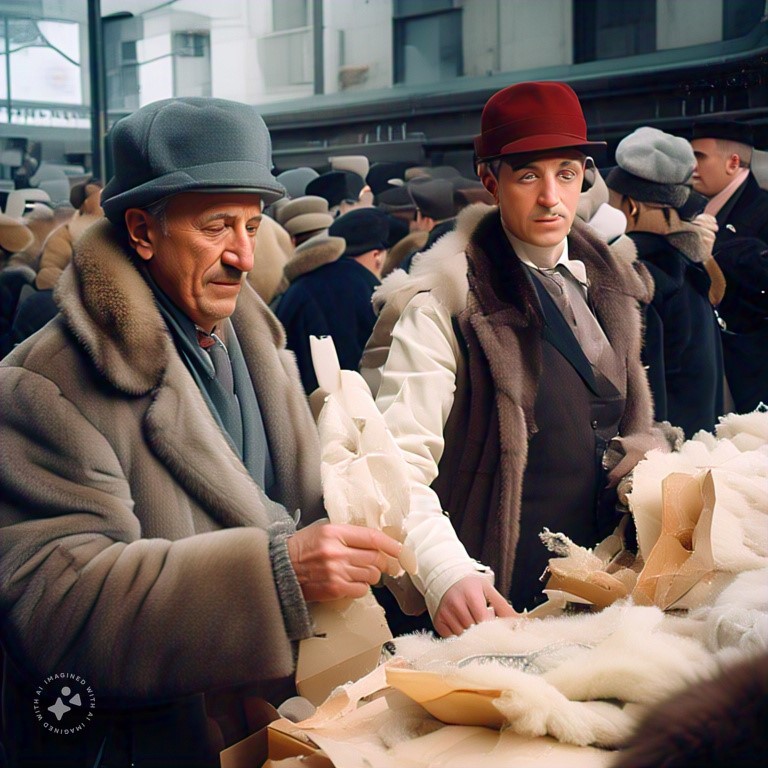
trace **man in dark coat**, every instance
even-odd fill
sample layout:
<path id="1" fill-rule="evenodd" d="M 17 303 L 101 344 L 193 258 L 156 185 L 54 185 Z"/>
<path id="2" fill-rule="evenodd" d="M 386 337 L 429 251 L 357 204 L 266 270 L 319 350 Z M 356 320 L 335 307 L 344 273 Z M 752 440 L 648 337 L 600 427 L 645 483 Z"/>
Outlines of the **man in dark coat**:
<path id="1" fill-rule="evenodd" d="M 118 122 L 112 132 L 115 174 L 102 193 L 106 217 L 86 230 L 55 289 L 60 315 L 1 361 L 0 370 L 0 634 L 5 655 L 1 739 L 13 766 L 219 766 L 219 749 L 246 734 L 243 699 L 256 693 L 276 703 L 292 693 L 296 641 L 313 633 L 306 602 L 362 595 L 380 576 L 387 557 L 401 547 L 379 532 L 351 526 L 317 525 L 296 529 L 299 509 L 306 523 L 322 514 L 318 436 L 279 324 L 246 281 L 264 205 L 284 194 L 271 173 L 270 139 L 264 122 L 251 106 L 218 99 L 186 98 L 154 102 Z"/>
<path id="2" fill-rule="evenodd" d="M 712 430 L 723 409 L 722 381 L 723 377 L 722 352 L 717 320 L 709 300 L 710 278 L 703 264 L 712 257 L 715 224 L 709 216 L 686 223 L 679 214 L 691 194 L 687 183 L 695 165 L 693 153 L 686 140 L 649 127 L 642 127 L 623 139 L 616 151 L 617 166 L 608 175 L 606 182 L 611 194 L 610 202 L 627 216 L 627 233 L 637 249 L 637 255 L 651 273 L 655 286 L 653 299 L 646 309 L 645 337 L 642 355 L 653 391 L 656 421 L 666 420 L 682 428 L 689 439 L 699 429 Z"/>
<path id="3" fill-rule="evenodd" d="M 293 278 L 277 308 L 277 316 L 286 329 L 287 345 L 295 353 L 305 391 L 310 394 L 317 386 L 310 350 L 309 337 L 327 335 L 333 337 L 342 370 L 357 370 L 363 350 L 376 320 L 370 300 L 374 290 L 379 285 L 381 270 L 386 254 L 388 234 L 388 217 L 384 212 L 370 207 L 350 211 L 336 219 L 329 229 L 329 236 L 345 239 L 346 246 L 342 256 Z"/>
<path id="4" fill-rule="evenodd" d="M 721 334 L 725 372 L 735 411 L 741 413 L 750 413 L 762 402 L 768 404 L 768 244 L 757 238 L 735 237 L 722 245 L 717 255 L 717 261 L 725 277 L 726 289 L 722 303 L 718 306 L 718 314 L 722 321 Z"/>
<path id="5" fill-rule="evenodd" d="M 693 189 L 710 199 L 705 211 L 716 217 L 719 228 L 715 248 L 715 255 L 723 242 L 734 237 L 756 237 L 768 244 L 768 192 L 760 188 L 750 168 L 754 142 L 752 128 L 747 124 L 731 121 L 711 121 L 694 123 L 691 145 L 696 159 L 696 167 L 692 177 Z"/>
<path id="6" fill-rule="evenodd" d="M 766 398 L 765 358 L 766 318 L 760 307 L 765 279 L 765 252 L 768 247 L 768 192 L 760 188 L 751 168 L 754 140 L 751 126 L 740 122 L 710 120 L 694 124 L 692 144 L 697 163 L 693 176 L 693 187 L 709 199 L 705 210 L 716 217 L 719 227 L 713 253 L 726 278 L 726 293 L 720 314 L 725 326 L 722 331 L 725 373 L 735 409 L 739 412 L 748 412 Z M 757 303 L 751 298 L 743 308 L 738 307 L 737 297 L 750 297 L 756 295 Z"/>

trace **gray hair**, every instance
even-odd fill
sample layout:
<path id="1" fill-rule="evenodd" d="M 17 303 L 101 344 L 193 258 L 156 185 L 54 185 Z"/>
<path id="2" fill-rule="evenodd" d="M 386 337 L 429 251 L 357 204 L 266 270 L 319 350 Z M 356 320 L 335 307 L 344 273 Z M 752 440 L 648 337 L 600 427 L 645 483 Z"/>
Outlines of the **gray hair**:
<path id="1" fill-rule="evenodd" d="M 149 213 L 152 217 L 156 219 L 164 235 L 168 236 L 167 219 L 167 207 L 169 198 L 165 197 L 150 204 L 145 207 L 144 210 Z"/>

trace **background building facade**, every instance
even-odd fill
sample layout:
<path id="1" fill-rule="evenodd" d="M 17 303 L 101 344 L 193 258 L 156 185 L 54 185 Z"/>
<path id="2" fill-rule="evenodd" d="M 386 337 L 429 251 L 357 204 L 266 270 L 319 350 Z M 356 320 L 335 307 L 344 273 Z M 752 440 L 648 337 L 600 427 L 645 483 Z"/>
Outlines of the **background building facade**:
<path id="1" fill-rule="evenodd" d="M 374 160 L 393 158 L 454 163 L 465 171 L 471 167 L 471 136 L 476 132 L 482 105 L 491 93 L 506 84 L 527 79 L 560 79 L 571 83 L 583 100 L 591 132 L 612 145 L 640 123 L 680 132 L 699 114 L 724 114 L 753 123 L 760 147 L 768 138 L 768 24 L 764 0 L 336 0 L 0 0 L 0 182 L 7 186 L 26 156 L 71 173 L 87 172 L 92 164 L 92 104 L 93 41 L 98 40 L 104 84 L 104 128 L 141 105 L 172 96 L 215 96 L 257 104 L 273 132 L 275 163 L 282 169 L 303 164 L 322 166 L 333 153 L 364 152 Z M 89 18 L 95 8 L 102 21 L 96 38 Z"/>

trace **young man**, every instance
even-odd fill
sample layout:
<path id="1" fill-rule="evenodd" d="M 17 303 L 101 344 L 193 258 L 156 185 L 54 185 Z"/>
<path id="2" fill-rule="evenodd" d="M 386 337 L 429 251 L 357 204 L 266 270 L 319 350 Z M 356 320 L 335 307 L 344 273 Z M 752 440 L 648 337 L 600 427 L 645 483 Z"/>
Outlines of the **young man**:
<path id="1" fill-rule="evenodd" d="M 566 84 L 522 83 L 497 92 L 486 104 L 475 146 L 483 183 L 498 205 L 469 208 L 459 216 L 458 227 L 415 261 L 408 280 L 397 272 L 383 284 L 374 301 L 407 304 L 393 329 L 391 346 L 376 400 L 411 467 L 411 506 L 406 543 L 415 550 L 420 566 L 414 582 L 423 595 L 437 631 L 443 635 L 455 634 L 492 614 L 505 615 L 529 607 L 542 600 L 540 577 L 550 556 L 537 537 L 544 527 L 563 532 L 580 544 L 592 547 L 617 524 L 603 460 L 607 444 L 618 437 L 627 453 L 609 477 L 613 484 L 628 471 L 651 443 L 652 407 L 647 381 L 640 360 L 641 333 L 638 300 L 649 298 L 650 283 L 645 272 L 619 262 L 575 217 L 587 154 L 593 148 L 577 96 Z M 498 592 L 477 571 L 476 559 L 494 570 Z"/>
<path id="2" fill-rule="evenodd" d="M 251 106 L 217 99 L 182 98 L 156 102 L 121 120 L 112 131 L 115 174 L 101 196 L 107 218 L 88 229 L 56 288 L 60 314 L 34 337 L 19 345 L 0 365 L 0 592 L 5 668 L 2 741 L 13 765 L 155 765 L 218 766 L 218 750 L 243 734 L 231 718 L 208 717 L 233 710 L 222 705 L 255 694 L 277 702 L 291 692 L 295 640 L 312 634 L 306 602 L 362 595 L 401 546 L 379 532 L 348 526 L 318 525 L 296 530 L 297 509 L 306 523 L 322 514 L 317 434 L 279 324 L 246 282 L 264 205 L 284 194 L 271 173 L 270 138 L 264 123 Z M 89 709 L 80 681 L 86 681 L 96 701 Z"/>

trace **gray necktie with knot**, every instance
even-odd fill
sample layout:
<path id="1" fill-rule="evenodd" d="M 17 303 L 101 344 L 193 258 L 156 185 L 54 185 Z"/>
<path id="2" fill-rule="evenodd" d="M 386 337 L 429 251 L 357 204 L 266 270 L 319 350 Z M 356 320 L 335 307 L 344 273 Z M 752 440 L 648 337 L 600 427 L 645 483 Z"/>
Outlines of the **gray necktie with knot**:
<path id="1" fill-rule="evenodd" d="M 544 283 L 566 319 L 587 358 L 594 367 L 605 349 L 609 345 L 608 339 L 587 303 L 582 285 L 563 264 L 558 264 L 554 269 L 538 270 L 545 279 Z"/>
<path id="2" fill-rule="evenodd" d="M 214 333 L 208 334 L 198 329 L 197 334 L 199 344 L 210 356 L 213 364 L 217 380 L 229 394 L 234 394 L 234 382 L 231 363 L 226 347 L 218 335 Z"/>
<path id="3" fill-rule="evenodd" d="M 239 400 L 235 393 L 233 369 L 227 348 L 219 337 L 215 334 L 208 334 L 198 329 L 197 336 L 199 345 L 210 355 L 215 371 L 215 380 L 212 387 L 208 390 L 219 417 L 241 456 L 243 449 L 243 434 L 242 415 Z"/>

